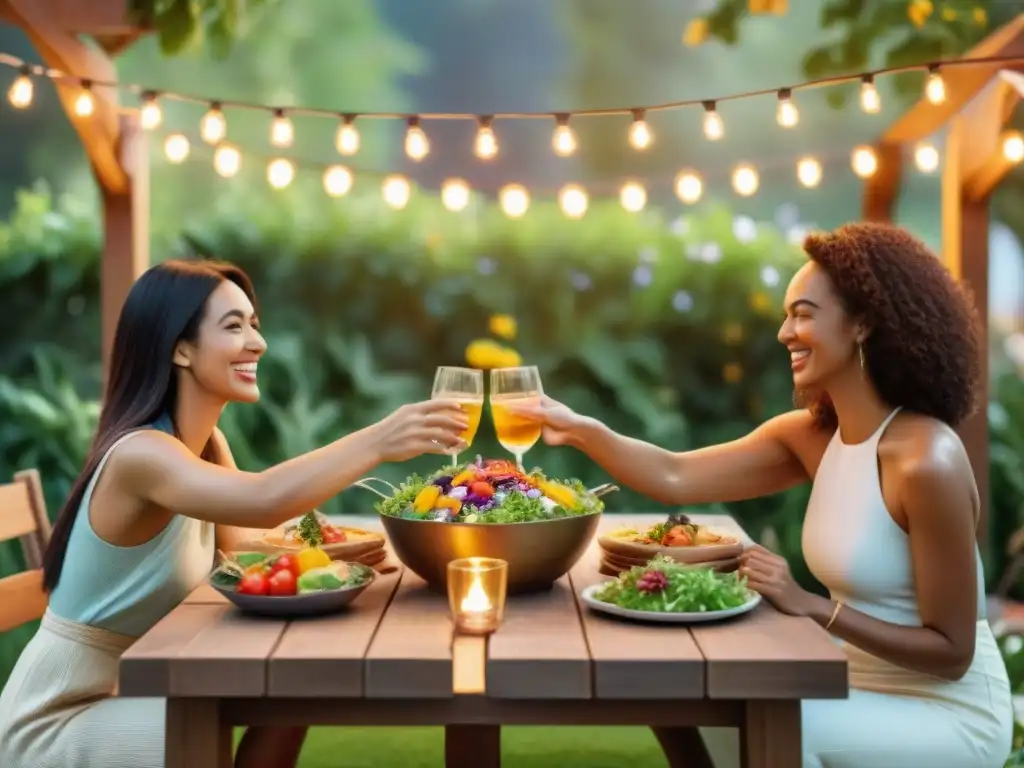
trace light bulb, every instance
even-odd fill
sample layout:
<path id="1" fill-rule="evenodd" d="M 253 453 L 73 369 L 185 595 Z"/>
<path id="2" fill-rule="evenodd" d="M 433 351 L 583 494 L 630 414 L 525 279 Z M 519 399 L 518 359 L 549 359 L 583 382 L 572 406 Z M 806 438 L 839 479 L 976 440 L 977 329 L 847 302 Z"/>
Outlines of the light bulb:
<path id="1" fill-rule="evenodd" d="M 270 143 L 275 146 L 282 147 L 290 147 L 294 141 L 294 129 L 292 121 L 285 114 L 282 109 L 275 110 L 270 130 Z"/>
<path id="2" fill-rule="evenodd" d="M 418 162 L 425 158 L 430 150 L 429 140 L 419 124 L 418 118 L 410 118 L 408 122 L 408 126 L 405 137 L 405 151 L 408 157 L 413 160 Z"/>
<path id="3" fill-rule="evenodd" d="M 675 193 L 683 203 L 692 204 L 696 202 L 701 198 L 703 189 L 702 181 L 699 175 L 693 171 L 683 170 L 677 176 L 675 182 Z"/>
<path id="4" fill-rule="evenodd" d="M 1012 131 L 1005 134 L 1002 140 L 1002 152 L 1004 156 L 1009 162 L 1016 163 L 1020 163 L 1024 158 L 1024 135 L 1017 131 Z"/>
<path id="5" fill-rule="evenodd" d="M 498 154 L 498 144 L 496 136 L 490 125 L 490 118 L 481 118 L 474 142 L 474 152 L 477 157 L 481 159 L 488 160 L 492 159 Z"/>
<path id="6" fill-rule="evenodd" d="M 95 109 L 95 98 L 89 83 L 83 81 L 81 90 L 78 94 L 73 104 L 73 110 L 76 116 L 83 118 L 91 117 L 94 113 Z"/>
<path id="7" fill-rule="evenodd" d="M 584 189 L 580 186 L 576 184 L 568 184 L 561 189 L 559 193 L 559 203 L 565 215 L 571 218 L 578 219 L 585 215 L 588 207 L 588 197 Z"/>
<path id="8" fill-rule="evenodd" d="M 810 188 L 817 187 L 822 178 L 822 167 L 819 161 L 812 157 L 806 157 L 799 160 L 797 166 L 797 175 L 798 179 L 803 186 Z"/>
<path id="9" fill-rule="evenodd" d="M 338 197 L 346 195 L 351 189 L 353 185 L 353 176 L 351 172 L 347 167 L 340 165 L 334 165 L 327 168 L 323 175 L 323 185 L 326 193 L 332 197 Z"/>
<path id="10" fill-rule="evenodd" d="M 933 145 L 926 143 L 922 143 L 915 148 L 915 162 L 919 170 L 924 173 L 932 173 L 938 168 L 940 161 L 939 153 Z"/>
<path id="11" fill-rule="evenodd" d="M 867 178 L 872 176 L 877 170 L 878 163 L 876 154 L 873 148 L 866 146 L 857 146 L 852 153 L 852 167 L 855 173 L 862 178 Z"/>
<path id="12" fill-rule="evenodd" d="M 652 134 L 647 124 L 644 119 L 644 110 L 633 110 L 634 121 L 630 127 L 628 136 L 629 142 L 634 149 L 640 150 L 644 150 L 649 147 L 653 140 Z"/>
<path id="13" fill-rule="evenodd" d="M 928 101 L 935 105 L 943 103 L 946 97 L 946 90 L 944 81 L 936 66 L 930 67 L 925 89 L 925 95 Z"/>
<path id="14" fill-rule="evenodd" d="M 294 165 L 290 160 L 283 158 L 278 158 L 273 160 L 268 164 L 267 173 L 267 179 L 271 186 L 276 189 L 282 189 L 286 187 L 293 181 L 295 174 L 295 169 Z"/>
<path id="15" fill-rule="evenodd" d="M 502 188 L 499 193 L 499 199 L 501 207 L 505 214 L 511 218 L 519 218 L 525 214 L 529 207 L 530 201 L 529 194 L 523 185 L 515 184 L 510 184 Z"/>
<path id="16" fill-rule="evenodd" d="M 162 124 L 163 118 L 162 110 L 154 93 L 148 93 L 143 96 L 143 103 L 140 110 L 140 123 L 143 129 L 148 131 L 152 131 L 156 129 Z"/>
<path id="17" fill-rule="evenodd" d="M 442 186 L 441 193 L 442 201 L 446 209 L 453 212 L 458 212 L 464 210 L 468 205 L 470 198 L 470 189 L 468 184 L 462 179 L 453 178 L 445 181 Z"/>
<path id="18" fill-rule="evenodd" d="M 777 111 L 777 121 L 780 126 L 785 127 L 793 127 L 797 125 L 799 121 L 799 113 L 792 99 L 789 89 L 784 89 L 779 92 L 779 101 Z"/>
<path id="19" fill-rule="evenodd" d="M 396 210 L 403 209 L 409 202 L 411 195 L 411 187 L 409 181 L 404 177 L 400 175 L 391 175 L 386 177 L 382 185 L 382 195 L 385 202 L 388 206 Z"/>
<path id="20" fill-rule="evenodd" d="M 757 191 L 759 184 L 759 177 L 754 167 L 748 164 L 741 164 L 733 171 L 732 181 L 734 189 L 741 196 L 748 197 L 752 195 Z"/>
<path id="21" fill-rule="evenodd" d="M 188 139 L 184 134 L 176 133 L 166 137 L 164 144 L 164 151 L 167 158 L 171 163 L 179 164 L 185 161 L 188 157 L 190 153 L 190 143 Z"/>
<path id="22" fill-rule="evenodd" d="M 705 113 L 703 123 L 703 129 L 706 137 L 710 140 L 718 140 L 722 138 L 724 134 L 724 123 L 720 115 L 717 113 L 714 102 L 704 102 Z"/>
<path id="23" fill-rule="evenodd" d="M 34 97 L 34 84 L 27 71 L 23 70 L 21 74 L 16 78 L 10 87 L 8 93 L 8 98 L 12 106 L 18 109 L 25 109 L 31 105 Z"/>
<path id="24" fill-rule="evenodd" d="M 228 144 L 223 144 L 218 146 L 214 153 L 213 160 L 215 169 L 222 177 L 229 178 L 234 177 L 239 171 L 241 167 L 241 154 L 237 148 Z"/>
<path id="25" fill-rule="evenodd" d="M 337 151 L 344 156 L 352 156 L 358 153 L 360 146 L 360 135 L 357 128 L 354 125 L 354 116 L 350 115 L 343 116 L 342 122 L 337 131 L 335 141 Z"/>
<path id="26" fill-rule="evenodd" d="M 881 108 L 880 96 L 871 75 L 865 75 L 862 80 L 860 91 L 860 101 L 862 109 L 865 113 L 874 114 L 879 112 Z"/>
<path id="27" fill-rule="evenodd" d="M 577 148 L 577 138 L 575 133 L 572 128 L 568 125 L 568 116 L 558 116 L 558 123 L 552 137 L 552 144 L 554 152 L 558 155 L 565 157 L 573 154 Z"/>
<path id="28" fill-rule="evenodd" d="M 221 110 L 219 105 L 214 103 L 202 118 L 200 128 L 201 136 L 206 143 L 215 145 L 221 142 L 226 136 L 226 120 Z"/>
<path id="29" fill-rule="evenodd" d="M 621 204 L 626 211 L 633 213 L 641 211 L 645 206 L 647 198 L 646 191 L 640 183 L 631 181 L 624 184 L 620 191 L 620 200 Z"/>

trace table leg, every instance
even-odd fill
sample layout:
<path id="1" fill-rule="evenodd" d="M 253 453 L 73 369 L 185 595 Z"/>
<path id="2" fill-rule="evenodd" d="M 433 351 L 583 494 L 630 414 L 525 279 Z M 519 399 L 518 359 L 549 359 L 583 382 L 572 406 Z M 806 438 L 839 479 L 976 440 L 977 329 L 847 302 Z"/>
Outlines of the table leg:
<path id="1" fill-rule="evenodd" d="M 501 768 L 500 726 L 484 725 L 450 725 L 445 727 L 445 768 Z"/>
<path id="2" fill-rule="evenodd" d="M 746 702 L 743 724 L 741 728 L 741 768 L 802 768 L 801 700 L 755 700 Z"/>
<path id="3" fill-rule="evenodd" d="M 672 727 L 652 726 L 651 729 L 658 740 L 670 768 L 716 768 L 713 760 L 708 750 L 698 727 L 694 726 L 678 726 Z"/>
<path id="4" fill-rule="evenodd" d="M 165 744 L 165 768 L 231 768 L 233 762 L 232 749 L 232 728 L 221 719 L 218 699 L 196 698 L 169 698 L 167 702 Z"/>

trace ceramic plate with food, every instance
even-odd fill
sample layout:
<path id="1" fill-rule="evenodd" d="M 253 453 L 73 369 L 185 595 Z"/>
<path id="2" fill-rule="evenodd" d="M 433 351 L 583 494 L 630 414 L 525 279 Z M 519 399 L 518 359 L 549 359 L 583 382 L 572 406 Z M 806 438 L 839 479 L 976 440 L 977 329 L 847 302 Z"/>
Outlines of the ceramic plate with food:
<path id="1" fill-rule="evenodd" d="M 382 534 L 358 528 L 334 525 L 320 512 L 310 512 L 302 517 L 265 532 L 260 536 L 244 543 L 243 549 L 271 554 L 289 552 L 296 552 L 310 545 L 321 547 L 333 560 L 356 561 L 373 564 L 384 559 L 385 538 Z"/>
<path id="2" fill-rule="evenodd" d="M 721 574 L 711 569 L 689 567 L 666 556 L 657 556 L 645 566 L 638 566 L 620 574 L 615 579 L 585 588 L 580 595 L 583 601 L 594 610 L 629 619 L 662 623 L 700 623 L 721 620 L 749 612 L 761 602 L 761 596 L 747 587 L 745 580 L 736 573 Z"/>
<path id="3" fill-rule="evenodd" d="M 652 525 L 645 529 L 625 528 L 599 536 L 598 543 L 606 552 L 619 557 L 646 561 L 658 555 L 665 555 L 681 563 L 703 562 L 736 558 L 743 550 L 743 544 L 737 537 L 727 532 L 693 522 L 685 515 L 671 515 L 666 522 Z"/>

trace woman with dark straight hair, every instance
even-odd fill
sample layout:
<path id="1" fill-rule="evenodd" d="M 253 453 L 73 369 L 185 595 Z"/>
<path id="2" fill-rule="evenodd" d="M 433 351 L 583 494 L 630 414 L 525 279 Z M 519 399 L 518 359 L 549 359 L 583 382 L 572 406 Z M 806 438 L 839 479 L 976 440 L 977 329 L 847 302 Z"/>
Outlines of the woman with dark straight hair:
<path id="1" fill-rule="evenodd" d="M 257 366 L 267 346 L 260 333 L 254 290 L 245 272 L 229 264 L 201 261 L 169 261 L 149 269 L 131 288 L 117 325 L 106 392 L 96 436 L 84 466 L 56 520 L 44 564 L 44 585 L 51 599 L 39 630 L 24 651 L 0 696 L 0 765 L 15 768 L 57 768 L 95 766 L 106 768 L 160 768 L 164 763 L 165 701 L 115 697 L 119 656 L 196 588 L 213 568 L 216 548 L 231 550 L 248 528 L 269 529 L 316 507 L 383 462 L 403 461 L 425 453 L 443 454 L 459 446 L 466 420 L 456 402 L 436 400 L 404 406 L 379 422 L 321 448 L 257 473 L 238 470 L 216 422 L 227 403 L 258 401 Z M 237 751 L 236 766 L 295 765 L 306 729 L 250 728 Z"/>

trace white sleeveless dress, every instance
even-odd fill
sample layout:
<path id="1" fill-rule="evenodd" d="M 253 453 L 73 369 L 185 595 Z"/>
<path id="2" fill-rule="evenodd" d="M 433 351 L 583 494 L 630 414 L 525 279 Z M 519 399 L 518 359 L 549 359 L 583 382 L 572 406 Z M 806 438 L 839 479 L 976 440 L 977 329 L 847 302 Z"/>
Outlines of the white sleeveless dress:
<path id="1" fill-rule="evenodd" d="M 1011 751 L 1013 709 L 1007 672 L 985 614 L 983 571 L 979 553 L 977 564 L 979 612 L 974 660 L 963 678 L 953 682 L 898 667 L 839 640 L 849 659 L 850 698 L 803 702 L 803 768 L 1002 768 Z M 819 465 L 803 526 L 803 554 L 813 575 L 828 588 L 833 599 L 885 622 L 921 627 L 908 536 L 890 515 L 883 500 L 877 461 L 877 446 L 897 408 L 865 442 L 852 445 L 843 443 L 837 429 Z"/>

